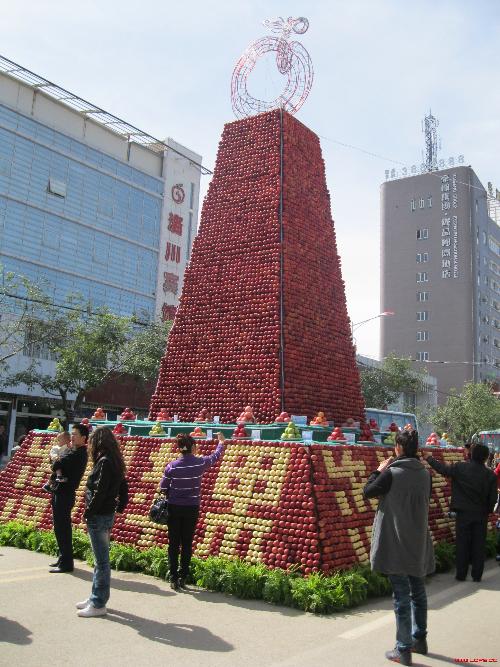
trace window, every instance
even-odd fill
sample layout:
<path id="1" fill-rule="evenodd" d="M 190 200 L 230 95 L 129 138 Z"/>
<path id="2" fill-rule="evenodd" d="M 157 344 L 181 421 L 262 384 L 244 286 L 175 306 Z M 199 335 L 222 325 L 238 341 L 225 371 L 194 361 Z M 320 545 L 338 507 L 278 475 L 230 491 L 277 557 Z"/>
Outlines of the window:
<path id="1" fill-rule="evenodd" d="M 57 196 L 64 198 L 66 197 L 66 183 L 60 180 L 54 179 L 53 177 L 49 177 L 48 186 L 47 188 L 48 192 Z"/>
<path id="2" fill-rule="evenodd" d="M 428 199 L 428 207 L 431 208 L 432 208 L 432 196 L 429 196 Z"/>
<path id="3" fill-rule="evenodd" d="M 410 209 L 411 211 L 415 211 L 416 209 L 416 203 L 414 199 L 413 198 L 410 202 Z"/>
<path id="4" fill-rule="evenodd" d="M 428 252 L 423 252 L 425 253 L 417 253 L 416 256 L 416 262 L 419 263 L 424 263 L 428 262 Z"/>
<path id="5" fill-rule="evenodd" d="M 425 207 L 425 202 L 424 198 L 420 198 L 419 201 L 419 208 L 422 209 Z"/>
<path id="6" fill-rule="evenodd" d="M 487 235 L 485 231 L 482 232 L 482 236 L 483 244 L 486 245 L 487 243 Z"/>
<path id="7" fill-rule="evenodd" d="M 417 292 L 417 301 L 421 302 L 428 301 L 429 297 L 429 292 L 424 292 Z"/>
<path id="8" fill-rule="evenodd" d="M 428 276 L 427 272 L 420 272 L 416 274 L 416 281 L 417 283 L 428 282 Z"/>
<path id="9" fill-rule="evenodd" d="M 429 319 L 429 315 L 428 311 L 419 311 L 416 313 L 416 317 L 417 321 L 426 321 Z"/>
<path id="10" fill-rule="evenodd" d="M 417 361 L 428 361 L 429 359 L 429 355 L 428 351 L 420 351 L 418 352 L 417 353 Z"/>
<path id="11" fill-rule="evenodd" d="M 429 332 L 427 331 L 417 331 L 416 334 L 416 338 L 417 342 L 428 341 L 429 339 Z"/>
<path id="12" fill-rule="evenodd" d="M 428 238 L 429 234 L 429 232 L 428 228 L 425 228 L 421 229 L 417 229 L 416 232 L 416 236 L 417 240 L 429 239 Z"/>

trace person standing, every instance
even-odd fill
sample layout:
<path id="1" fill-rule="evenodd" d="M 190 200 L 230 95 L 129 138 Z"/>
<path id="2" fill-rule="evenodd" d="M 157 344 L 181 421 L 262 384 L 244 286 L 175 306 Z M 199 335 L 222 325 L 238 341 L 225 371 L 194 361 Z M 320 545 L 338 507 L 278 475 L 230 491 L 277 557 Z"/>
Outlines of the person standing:
<path id="1" fill-rule="evenodd" d="M 478 443 L 472 445 L 470 449 L 470 459 L 449 465 L 433 458 L 430 452 L 424 452 L 423 455 L 428 464 L 438 473 L 451 478 L 451 495 L 450 510 L 456 512 L 456 580 L 461 581 L 466 580 L 470 563 L 473 582 L 481 582 L 484 566 L 488 515 L 492 512 L 497 498 L 497 481 L 494 472 L 485 466 L 490 452 L 487 446 Z"/>
<path id="2" fill-rule="evenodd" d="M 72 429 L 70 451 L 62 457 L 58 464 L 62 477 L 67 479 L 64 484 L 59 484 L 52 494 L 52 507 L 54 531 L 59 550 L 59 556 L 56 562 L 51 564 L 50 573 L 68 573 L 73 571 L 74 567 L 72 541 L 72 531 L 71 512 L 75 503 L 77 490 L 84 473 L 87 463 L 87 442 L 89 431 L 85 425 L 75 424 Z"/>
<path id="3" fill-rule="evenodd" d="M 90 457 L 93 464 L 93 468 L 87 480 L 85 499 L 86 507 L 84 514 L 94 557 L 94 570 L 91 596 L 76 605 L 79 617 L 91 617 L 102 616 L 107 613 L 106 605 L 110 596 L 110 562 L 109 558 L 110 536 L 116 511 L 122 513 L 128 503 L 128 488 L 125 464 L 119 444 L 109 427 L 100 427 L 93 431 L 89 439 Z"/>
<path id="4" fill-rule="evenodd" d="M 192 553 L 192 544 L 199 513 L 201 483 L 204 472 L 218 460 L 224 451 L 225 436 L 221 431 L 218 435 L 218 445 L 214 453 L 208 456 L 196 456 L 196 442 L 190 435 L 184 434 L 177 435 L 177 445 L 181 453 L 181 457 L 166 466 L 163 477 L 160 483 L 160 488 L 168 497 L 169 510 L 168 529 L 168 549 L 171 589 L 185 588 L 185 581 L 188 576 Z M 179 575 L 179 552 L 181 563 Z"/>
<path id="5" fill-rule="evenodd" d="M 405 665 L 412 665 L 412 651 L 427 655 L 427 599 L 424 577 L 435 570 L 434 551 L 428 524 L 428 515 L 431 490 L 431 476 L 417 457 L 418 445 L 418 434 L 414 430 L 400 432 L 396 435 L 395 458 L 391 457 L 382 462 L 370 476 L 364 488 L 363 494 L 366 499 L 380 498 L 373 525 L 370 558 L 372 570 L 387 574 L 393 589 L 393 600 L 396 619 L 396 647 L 385 654 L 387 659 Z"/>

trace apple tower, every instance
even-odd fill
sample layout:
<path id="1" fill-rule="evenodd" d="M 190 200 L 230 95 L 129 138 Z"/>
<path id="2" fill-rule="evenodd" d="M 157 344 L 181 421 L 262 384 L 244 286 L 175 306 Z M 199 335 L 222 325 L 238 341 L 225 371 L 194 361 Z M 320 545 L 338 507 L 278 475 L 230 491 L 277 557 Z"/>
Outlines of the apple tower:
<path id="1" fill-rule="evenodd" d="M 341 424 L 347 417 L 363 418 L 364 407 L 351 333 L 319 138 L 314 133 L 286 112 L 279 109 L 226 124 L 220 141 L 214 173 L 202 209 L 201 219 L 182 293 L 150 408 L 151 420 L 163 408 L 185 420 L 193 420 L 203 407 L 226 422 L 234 422 L 246 405 L 251 405 L 259 423 L 272 422 L 281 411 L 313 417 L 321 409 L 327 418 Z"/>

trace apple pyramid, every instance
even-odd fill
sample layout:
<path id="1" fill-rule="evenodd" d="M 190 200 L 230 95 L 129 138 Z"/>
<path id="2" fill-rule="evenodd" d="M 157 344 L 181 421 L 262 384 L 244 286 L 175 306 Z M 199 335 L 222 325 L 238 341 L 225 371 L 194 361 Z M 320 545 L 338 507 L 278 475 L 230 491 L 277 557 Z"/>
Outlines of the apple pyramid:
<path id="1" fill-rule="evenodd" d="M 349 417 L 363 418 L 364 406 L 351 334 L 319 137 L 286 112 L 276 110 L 225 125 L 220 143 L 214 173 L 203 207 L 198 234 L 193 245 L 191 261 L 185 275 L 184 286 L 150 408 L 150 419 L 155 419 L 162 408 L 184 420 L 193 420 L 203 406 L 226 422 L 234 422 L 245 405 L 252 405 L 257 422 L 269 423 L 282 411 L 313 417 L 319 410 L 339 424 Z"/>

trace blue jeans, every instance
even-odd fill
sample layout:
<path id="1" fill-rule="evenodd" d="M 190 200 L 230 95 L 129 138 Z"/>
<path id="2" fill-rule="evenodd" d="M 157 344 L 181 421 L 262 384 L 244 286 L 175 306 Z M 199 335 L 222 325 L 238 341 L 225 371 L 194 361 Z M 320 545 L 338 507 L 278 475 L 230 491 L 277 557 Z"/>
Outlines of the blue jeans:
<path id="1" fill-rule="evenodd" d="M 92 516 L 87 519 L 87 526 L 94 557 L 94 571 L 92 589 L 91 595 L 89 599 L 95 608 L 101 608 L 105 606 L 110 596 L 110 574 L 111 576 L 109 556 L 110 534 L 114 520 L 114 513 L 103 515 L 96 515 Z"/>
<path id="2" fill-rule="evenodd" d="M 393 600 L 396 619 L 396 647 L 401 651 L 410 650 L 412 645 L 412 638 L 416 639 L 425 638 L 427 634 L 427 599 L 424 578 L 402 575 L 388 575 L 393 589 Z"/>

